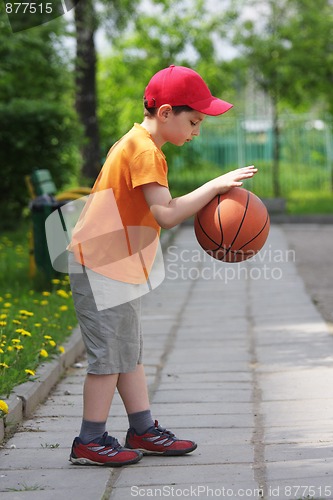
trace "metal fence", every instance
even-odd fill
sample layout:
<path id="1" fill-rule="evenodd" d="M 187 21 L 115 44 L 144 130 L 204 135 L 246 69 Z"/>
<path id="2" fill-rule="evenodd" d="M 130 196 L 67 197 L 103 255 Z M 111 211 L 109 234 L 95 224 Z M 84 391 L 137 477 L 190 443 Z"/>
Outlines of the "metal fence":
<path id="1" fill-rule="evenodd" d="M 261 175 L 255 177 L 254 183 L 257 192 L 270 196 L 273 194 L 272 179 L 274 137 L 271 119 L 263 118 L 232 119 L 223 117 L 219 120 L 207 118 L 202 128 L 200 137 L 191 143 L 181 158 L 181 162 L 187 162 L 191 158 L 201 162 L 207 169 L 209 164 L 219 166 L 223 172 L 239 167 L 253 164 L 260 168 Z M 280 147 L 279 181 L 282 195 L 286 195 L 290 192 L 296 190 L 315 191 L 332 191 L 333 153 L 333 123 L 329 120 L 318 119 L 308 115 L 282 116 L 279 121 L 280 133 L 279 141 Z"/>

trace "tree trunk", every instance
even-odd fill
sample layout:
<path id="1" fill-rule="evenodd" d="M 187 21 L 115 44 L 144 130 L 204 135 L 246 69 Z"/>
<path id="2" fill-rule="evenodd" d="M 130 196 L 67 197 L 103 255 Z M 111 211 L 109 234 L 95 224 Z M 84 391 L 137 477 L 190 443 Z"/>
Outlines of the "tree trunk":
<path id="1" fill-rule="evenodd" d="M 97 118 L 96 77 L 96 53 L 94 40 L 94 36 L 97 26 L 97 21 L 92 0 L 79 1 L 75 9 L 76 45 L 76 109 L 84 129 L 84 143 L 82 149 L 82 156 L 83 160 L 82 173 L 85 177 L 96 179 L 95 178 L 100 169 L 100 155 L 99 134 Z"/>
<path id="2" fill-rule="evenodd" d="M 279 127 L 278 118 L 277 99 L 273 98 L 272 100 L 273 106 L 273 170 L 272 174 L 273 186 L 273 193 L 274 197 L 280 197 L 281 194 L 279 169 L 280 163 L 280 131 Z"/>

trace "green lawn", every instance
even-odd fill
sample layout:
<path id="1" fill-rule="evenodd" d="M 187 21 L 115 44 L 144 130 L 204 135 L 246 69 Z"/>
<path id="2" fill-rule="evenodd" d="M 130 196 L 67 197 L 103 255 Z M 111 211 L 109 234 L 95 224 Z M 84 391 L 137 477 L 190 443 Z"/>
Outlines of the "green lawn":
<path id="1" fill-rule="evenodd" d="M 33 278 L 29 278 L 29 261 L 28 234 L 26 228 L 21 228 L 14 232 L 3 234 L 0 238 L 0 397 L 7 397 L 14 386 L 34 377 L 36 369 L 40 363 L 59 355 L 63 350 L 62 343 L 67 339 L 76 323 L 76 319 L 67 275 L 61 275 L 48 280 L 39 274 Z"/>

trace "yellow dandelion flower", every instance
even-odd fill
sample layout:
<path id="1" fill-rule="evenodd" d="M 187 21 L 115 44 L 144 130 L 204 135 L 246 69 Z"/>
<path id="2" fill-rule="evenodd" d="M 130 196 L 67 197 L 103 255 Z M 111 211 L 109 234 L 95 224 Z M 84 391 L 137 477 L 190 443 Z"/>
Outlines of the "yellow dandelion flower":
<path id="1" fill-rule="evenodd" d="M 58 279 L 52 279 L 51 282 L 53 284 L 60 284 L 60 280 Z"/>
<path id="2" fill-rule="evenodd" d="M 34 298 L 33 303 L 37 305 L 38 303 L 39 305 L 39 300 L 35 299 Z"/>
<path id="3" fill-rule="evenodd" d="M 0 314 L 0 320 L 3 320 L 7 318 L 9 316 L 7 314 L 3 313 L 4 314 Z"/>
<path id="4" fill-rule="evenodd" d="M 8 352 L 12 352 L 14 349 L 14 347 L 12 346 L 8 346 L 7 349 Z"/>
<path id="5" fill-rule="evenodd" d="M 60 318 L 60 314 L 58 313 L 54 313 L 54 317 L 56 318 Z"/>
<path id="6" fill-rule="evenodd" d="M 0 354 L 4 354 L 4 352 L 2 348 L 0 348 Z"/>
<path id="7" fill-rule="evenodd" d="M 41 302 L 40 300 L 40 305 L 44 306 L 47 305 L 48 305 L 48 301 L 46 300 L 42 300 Z"/>
<path id="8" fill-rule="evenodd" d="M 43 316 L 42 321 L 47 322 L 49 321 L 49 319 L 45 317 L 44 318 Z"/>
<path id="9" fill-rule="evenodd" d="M 34 313 L 26 310 L 19 310 L 19 314 L 23 316 L 27 316 L 30 317 L 34 315 Z"/>
<path id="10" fill-rule="evenodd" d="M 48 353 L 45 349 L 41 349 L 40 352 L 40 356 L 43 357 L 47 358 L 48 357 Z"/>
<path id="11" fill-rule="evenodd" d="M 12 298 L 12 294 L 11 293 L 7 293 L 3 296 L 8 299 Z"/>
<path id="12" fill-rule="evenodd" d="M 21 325 L 22 324 L 21 321 L 14 319 L 13 318 L 12 323 L 13 323 L 17 325 Z"/>
<path id="13" fill-rule="evenodd" d="M 42 294 L 42 295 L 46 297 L 51 295 L 51 293 L 47 291 L 43 291 Z"/>
<path id="14" fill-rule="evenodd" d="M 23 345 L 15 345 L 14 348 L 15 349 L 19 351 L 19 350 L 23 350 L 24 349 Z"/>
<path id="15" fill-rule="evenodd" d="M 13 340 L 12 338 L 12 343 L 15 344 L 17 344 L 21 342 L 20 339 L 18 339 L 14 338 Z"/>
<path id="16" fill-rule="evenodd" d="M 7 369 L 10 367 L 6 364 L 7 363 L 2 362 L 0 364 L 0 369 L 1 367 Z"/>
<path id="17" fill-rule="evenodd" d="M 59 307 L 59 310 L 62 311 L 67 311 L 68 310 L 68 306 L 67 305 L 63 305 Z"/>
<path id="18" fill-rule="evenodd" d="M 23 336 L 31 337 L 32 336 L 31 332 L 24 330 L 23 330 L 21 334 Z"/>
<path id="19" fill-rule="evenodd" d="M 42 324 L 40 323 L 35 323 L 34 326 L 37 327 L 37 328 L 42 326 Z"/>
<path id="20" fill-rule="evenodd" d="M 8 406 L 6 402 L 2 400 L 0 400 L 0 415 L 1 413 L 4 414 L 8 414 L 9 410 Z"/>
<path id="21" fill-rule="evenodd" d="M 55 347 L 56 346 L 56 342 L 54 340 L 50 340 L 49 343 L 49 344 L 51 347 Z"/>
<path id="22" fill-rule="evenodd" d="M 29 369 L 25 369 L 25 373 L 28 375 L 35 376 L 35 371 Z"/>
<path id="23" fill-rule="evenodd" d="M 25 330 L 22 328 L 18 328 L 14 331 L 17 333 L 21 333 Z"/>
<path id="24" fill-rule="evenodd" d="M 47 340 L 52 340 L 52 337 L 48 335 L 44 335 L 44 338 Z"/>
<path id="25" fill-rule="evenodd" d="M 65 348 L 63 346 L 59 346 L 58 349 L 60 352 L 60 353 L 64 354 L 62 353 L 65 353 Z"/>
<path id="26" fill-rule="evenodd" d="M 7 325 L 7 322 L 2 320 L 0 322 L 0 326 L 4 327 L 5 326 Z"/>
<path id="27" fill-rule="evenodd" d="M 5 302 L 3 305 L 4 308 L 10 308 L 12 304 L 9 302 Z"/>
<path id="28" fill-rule="evenodd" d="M 67 292 L 63 290 L 59 289 L 61 290 L 57 290 L 56 293 L 59 296 L 63 298 L 67 298 L 65 299 L 69 298 L 69 296 Z"/>

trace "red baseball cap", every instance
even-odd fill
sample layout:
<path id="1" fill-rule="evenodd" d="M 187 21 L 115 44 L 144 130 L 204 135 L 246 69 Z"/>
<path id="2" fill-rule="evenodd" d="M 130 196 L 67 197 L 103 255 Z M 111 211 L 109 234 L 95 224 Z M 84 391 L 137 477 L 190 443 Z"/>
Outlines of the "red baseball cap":
<path id="1" fill-rule="evenodd" d="M 213 96 L 208 87 L 200 75 L 192 69 L 186 67 L 172 65 L 158 72 L 152 77 L 145 90 L 144 98 L 146 108 L 157 108 L 165 104 L 169 104 L 172 106 L 180 106 L 187 105 L 195 110 L 207 115 L 216 116 L 224 113 L 230 109 L 233 105 L 227 102 Z"/>

